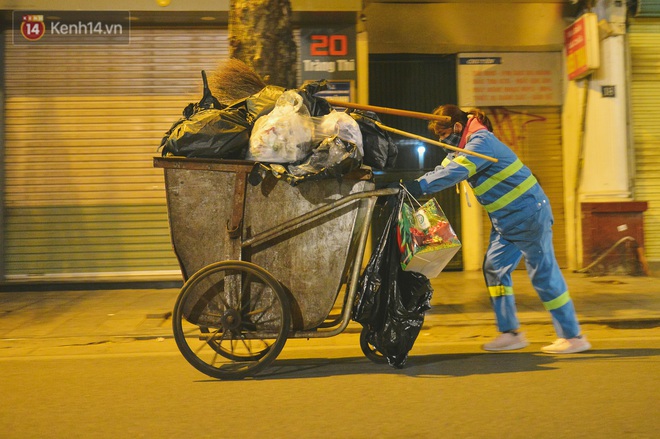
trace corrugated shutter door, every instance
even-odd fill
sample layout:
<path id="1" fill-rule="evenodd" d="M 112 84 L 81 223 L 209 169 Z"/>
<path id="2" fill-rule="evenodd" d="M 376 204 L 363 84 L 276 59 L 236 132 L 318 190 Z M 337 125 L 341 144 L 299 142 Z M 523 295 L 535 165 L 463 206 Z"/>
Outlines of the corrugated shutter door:
<path id="1" fill-rule="evenodd" d="M 531 170 L 539 181 L 551 203 L 555 221 L 553 229 L 554 233 L 553 239 L 556 257 L 560 266 L 565 267 L 567 263 L 566 240 L 564 209 L 562 144 L 561 135 L 561 107 L 507 107 L 484 109 L 493 124 L 494 132 L 498 138 L 508 145 Z M 485 240 L 487 249 L 491 225 L 484 209 Z"/>
<path id="2" fill-rule="evenodd" d="M 134 27 L 131 32 L 131 44 L 124 46 L 12 46 L 10 33 L 6 33 L 5 174 L 5 278 L 11 280 L 25 278 L 74 278 L 84 276 L 179 275 L 179 268 L 170 243 L 162 170 L 152 168 L 152 161 L 163 135 L 180 116 L 183 108 L 201 97 L 201 69 L 211 70 L 228 57 L 226 29 L 159 29 Z"/>
<path id="3" fill-rule="evenodd" d="M 628 38 L 631 63 L 631 105 L 635 156 L 634 195 L 635 200 L 648 202 L 648 209 L 644 216 L 645 242 L 645 253 L 649 261 L 660 261 L 660 172 L 660 126 L 658 122 L 660 118 L 660 50 L 660 19 L 635 19 L 630 22 Z"/>

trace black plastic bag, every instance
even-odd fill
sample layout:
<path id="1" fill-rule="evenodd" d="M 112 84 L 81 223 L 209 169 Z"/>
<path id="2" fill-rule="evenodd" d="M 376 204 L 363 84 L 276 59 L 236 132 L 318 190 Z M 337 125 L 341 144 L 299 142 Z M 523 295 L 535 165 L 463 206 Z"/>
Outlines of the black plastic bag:
<path id="1" fill-rule="evenodd" d="M 206 109 L 194 113 L 190 118 L 180 120 L 166 134 L 161 144 L 163 156 L 170 154 L 192 158 L 244 159 L 249 145 L 249 127 L 241 116 L 234 111 L 228 110 Z"/>
<path id="2" fill-rule="evenodd" d="M 397 368 L 402 368 L 423 324 L 425 311 L 430 309 L 430 301 L 433 291 L 429 280 L 423 274 L 403 271 L 400 264 L 400 253 L 397 240 L 397 220 L 403 200 L 404 194 L 402 190 L 398 195 L 391 197 L 387 204 L 392 204 L 392 210 L 376 250 L 372 255 L 360 280 L 359 289 L 353 308 L 353 319 L 361 324 L 368 332 L 369 341 L 387 360 L 390 365 Z"/>
<path id="3" fill-rule="evenodd" d="M 278 99 L 282 95 L 286 89 L 278 86 L 268 85 L 258 92 L 246 98 L 231 104 L 231 107 L 237 109 L 244 109 L 246 116 L 246 121 L 249 123 L 251 128 L 259 117 L 266 115 L 273 110 Z"/>
<path id="4" fill-rule="evenodd" d="M 189 105 L 184 109 L 182 118 L 175 122 L 161 140 L 162 156 L 172 155 L 196 158 L 245 159 L 249 148 L 249 141 L 252 129 L 256 120 L 272 111 L 278 99 L 286 89 L 278 86 L 268 85 L 255 94 L 223 106 L 212 96 L 204 71 L 202 71 L 204 94 L 199 103 Z M 303 99 L 304 105 L 309 109 L 311 116 L 321 116 L 329 113 L 333 109 L 323 98 L 316 98 L 313 94 L 328 87 L 325 81 L 307 83 L 296 91 Z"/>
<path id="5" fill-rule="evenodd" d="M 250 126 L 247 120 L 245 109 L 240 107 L 222 107 L 215 97 L 213 97 L 208 86 L 206 75 L 202 70 L 204 89 L 203 97 L 198 104 L 190 104 L 184 109 L 182 118 L 175 122 L 161 140 L 162 156 L 171 155 L 195 158 L 209 158 L 244 159 L 249 144 Z"/>
<path id="6" fill-rule="evenodd" d="M 259 92 L 245 99 L 231 104 L 230 106 L 236 108 L 245 107 L 247 121 L 253 126 L 259 117 L 266 115 L 273 110 L 278 99 L 287 89 L 278 86 L 268 85 Z M 324 99 L 314 96 L 314 94 L 327 88 L 327 81 L 320 81 L 310 82 L 295 90 L 301 97 L 306 108 L 309 110 L 310 116 L 315 117 L 327 115 L 332 111 L 332 107 Z"/>
<path id="7" fill-rule="evenodd" d="M 388 133 L 377 126 L 375 122 L 381 122 L 375 112 L 357 110 L 353 110 L 349 114 L 355 119 L 359 126 L 362 133 L 364 153 L 363 163 L 377 169 L 383 169 L 393 167 L 395 163 L 398 153 L 398 149 Z"/>
<path id="8" fill-rule="evenodd" d="M 316 93 L 323 91 L 327 89 L 327 80 L 321 80 L 319 81 L 314 81 L 306 83 L 304 85 L 297 89 L 298 94 L 302 97 L 305 105 L 308 109 L 312 117 L 317 117 L 329 114 L 334 109 L 324 98 L 315 96 Z"/>

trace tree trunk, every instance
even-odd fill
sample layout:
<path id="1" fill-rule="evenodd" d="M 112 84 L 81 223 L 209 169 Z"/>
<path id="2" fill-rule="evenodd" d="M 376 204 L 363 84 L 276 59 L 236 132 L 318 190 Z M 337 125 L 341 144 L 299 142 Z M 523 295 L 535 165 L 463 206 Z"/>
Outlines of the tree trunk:
<path id="1" fill-rule="evenodd" d="M 267 84 L 276 85 L 288 88 L 297 88 L 296 77 L 297 47 L 293 37 L 291 21 L 291 6 L 289 0 L 231 0 L 229 14 L 229 37 L 230 57 L 241 60 L 256 71 Z"/>

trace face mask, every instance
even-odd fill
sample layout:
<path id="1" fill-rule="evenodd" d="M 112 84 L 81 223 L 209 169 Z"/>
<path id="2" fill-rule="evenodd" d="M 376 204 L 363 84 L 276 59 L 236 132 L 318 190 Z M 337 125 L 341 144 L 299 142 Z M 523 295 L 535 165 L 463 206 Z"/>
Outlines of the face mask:
<path id="1" fill-rule="evenodd" d="M 445 143 L 452 146 L 458 146 L 459 143 L 461 138 L 461 134 L 453 133 L 440 141 L 443 143 Z"/>

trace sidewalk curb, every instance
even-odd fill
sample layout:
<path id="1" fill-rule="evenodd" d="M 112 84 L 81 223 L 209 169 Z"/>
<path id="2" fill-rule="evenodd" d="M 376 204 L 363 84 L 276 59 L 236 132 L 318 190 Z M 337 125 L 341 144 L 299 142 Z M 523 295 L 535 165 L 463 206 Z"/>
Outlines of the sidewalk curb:
<path id="1" fill-rule="evenodd" d="M 654 324 L 660 326 L 660 316 L 651 317 L 609 318 L 594 317 L 590 318 L 582 317 L 578 316 L 581 325 L 588 324 L 642 324 L 649 325 Z M 451 327 L 472 326 L 495 325 L 495 317 L 487 319 L 478 319 L 462 322 L 432 322 L 425 318 L 424 327 L 438 327 L 442 326 Z M 553 325 L 549 316 L 547 319 L 525 319 L 523 315 L 518 317 L 522 325 Z"/>
<path id="2" fill-rule="evenodd" d="M 8 343 L 29 341 L 34 342 L 39 340 L 48 341 L 77 339 L 90 341 L 78 343 L 79 344 L 90 344 L 120 341 L 139 341 L 165 339 L 173 339 L 173 334 L 171 330 L 164 330 L 157 332 L 150 333 L 129 331 L 104 334 L 75 334 L 59 336 L 47 336 L 43 337 L 31 336 L 4 338 L 0 338 L 0 342 Z M 580 324 L 626 325 L 660 326 L 660 316 L 652 317 L 616 318 L 584 318 L 580 319 Z M 455 321 L 443 322 L 425 319 L 422 329 L 427 330 L 434 328 L 448 327 L 449 328 L 487 326 L 495 324 L 494 318 L 485 318 L 459 322 Z M 543 325 L 552 326 L 551 319 L 532 319 L 526 320 L 523 315 L 520 320 L 523 325 Z M 362 328 L 359 323 L 351 321 L 343 333 L 353 334 L 360 333 Z"/>

